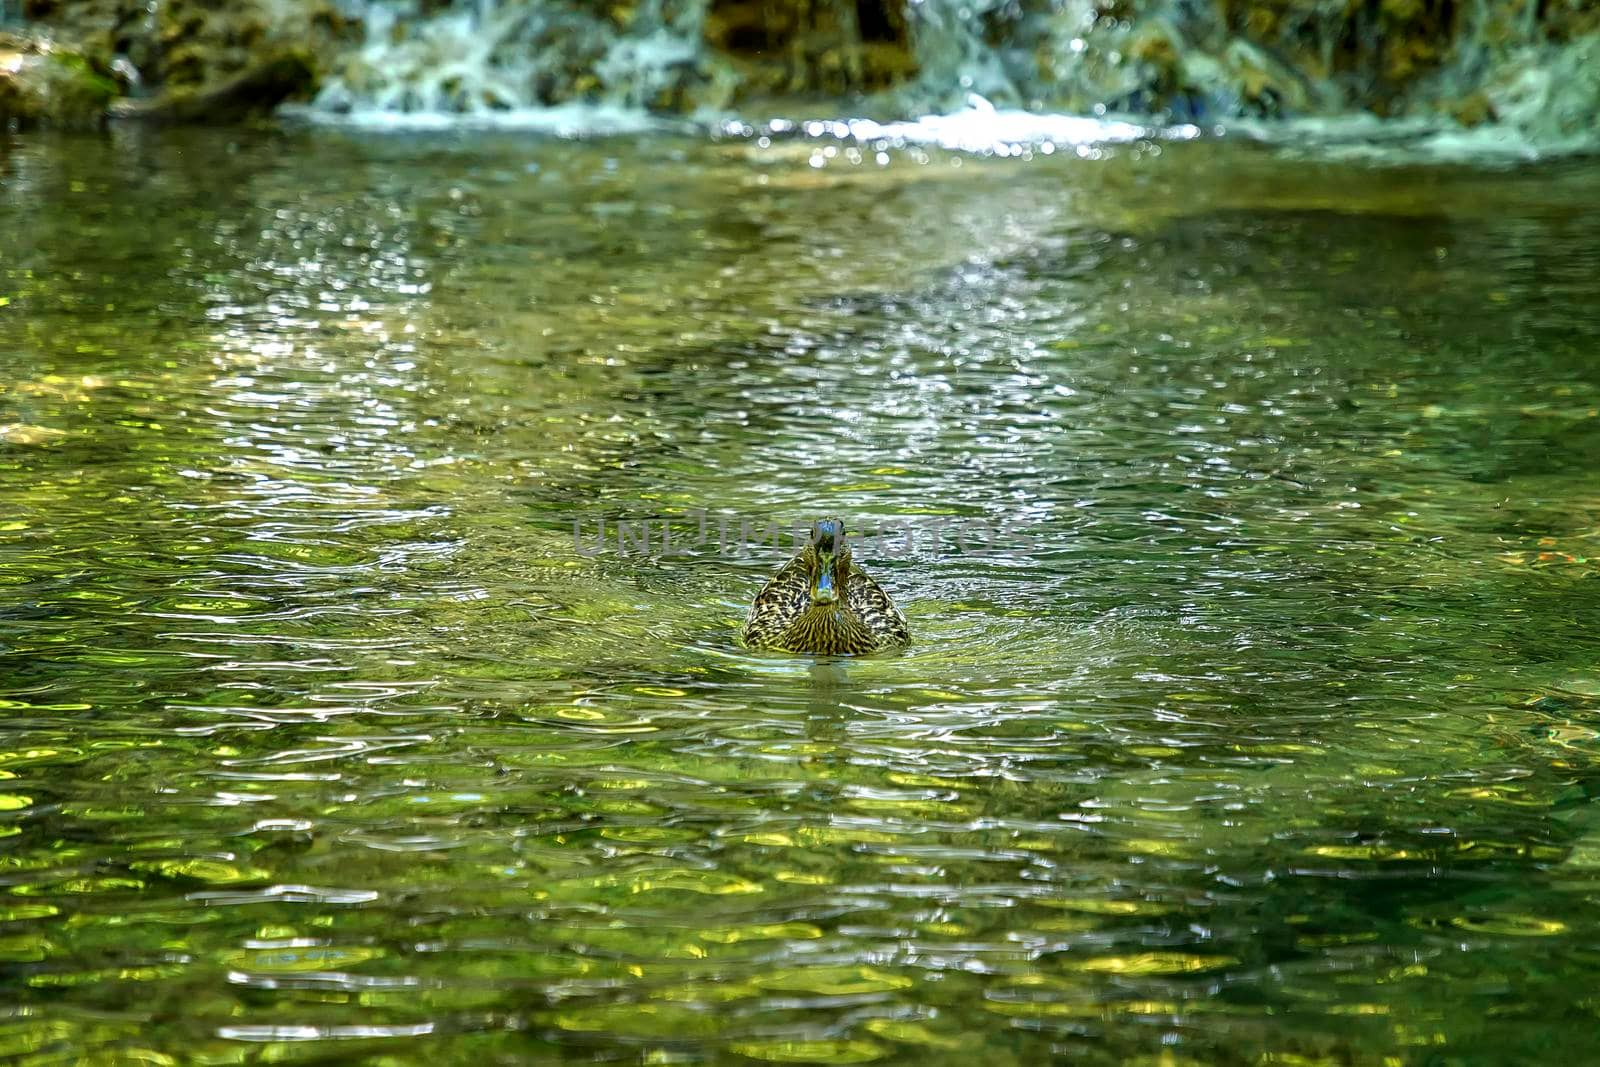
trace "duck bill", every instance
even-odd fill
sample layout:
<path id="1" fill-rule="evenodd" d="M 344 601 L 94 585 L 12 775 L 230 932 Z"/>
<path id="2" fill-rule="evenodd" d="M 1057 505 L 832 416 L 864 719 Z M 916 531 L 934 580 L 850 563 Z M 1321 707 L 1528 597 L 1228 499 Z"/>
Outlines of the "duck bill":
<path id="1" fill-rule="evenodd" d="M 813 603 L 826 604 L 835 602 L 838 598 L 838 591 L 834 577 L 835 557 L 831 554 L 821 555 L 819 573 L 812 586 L 811 593 Z"/>

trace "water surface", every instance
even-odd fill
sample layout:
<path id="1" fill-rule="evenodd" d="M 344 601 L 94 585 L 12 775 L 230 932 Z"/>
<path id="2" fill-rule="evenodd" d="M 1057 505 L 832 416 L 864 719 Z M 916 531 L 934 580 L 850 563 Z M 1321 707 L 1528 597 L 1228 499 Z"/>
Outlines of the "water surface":
<path id="1" fill-rule="evenodd" d="M 1493 171 L 1318 165 L 1227 143 L 1111 147 L 1102 158 L 823 157 L 814 143 L 365 137 L 324 133 L 118 131 L 103 138 L 0 140 L 0 1025 L 0 1055 L 22 1062 L 485 1062 L 1480 1063 L 1594 1055 L 1600 954 L 1599 738 L 1600 480 L 1600 168 Z M 904 655 L 839 663 L 743 652 L 735 640 L 746 604 L 784 552 L 585 553 L 572 538 L 600 517 L 694 523 L 700 510 L 732 520 L 966 521 L 1027 528 L 1023 550 L 929 543 L 862 560 L 907 610 L 917 641 Z"/>

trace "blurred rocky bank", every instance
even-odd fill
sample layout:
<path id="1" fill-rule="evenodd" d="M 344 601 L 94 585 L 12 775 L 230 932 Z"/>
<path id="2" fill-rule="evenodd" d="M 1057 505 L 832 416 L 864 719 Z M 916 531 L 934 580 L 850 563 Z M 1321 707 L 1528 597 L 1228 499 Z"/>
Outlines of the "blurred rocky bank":
<path id="1" fill-rule="evenodd" d="M 228 122 L 267 113 L 287 98 L 308 98 L 331 72 L 343 50 L 360 42 L 360 23 L 330 4 L 282 0 L 18 0 L 0 0 L 0 12 L 12 18 L 0 21 L 0 119 L 19 126 L 94 126 L 119 116 L 186 122 Z"/>
<path id="2" fill-rule="evenodd" d="M 1586 0 L 621 0 L 0 0 L 0 119 L 12 125 L 92 126 L 113 118 L 230 122 L 270 112 L 284 100 L 303 100 L 327 112 L 479 114 L 580 103 L 688 115 L 821 112 L 897 117 L 953 109 L 976 94 L 997 107 L 1202 123 L 1240 117 L 1280 119 L 1367 113 L 1386 118 L 1421 118 L 1467 127 L 1498 125 L 1550 148 L 1589 146 L 1600 128 L 1600 4 Z"/>

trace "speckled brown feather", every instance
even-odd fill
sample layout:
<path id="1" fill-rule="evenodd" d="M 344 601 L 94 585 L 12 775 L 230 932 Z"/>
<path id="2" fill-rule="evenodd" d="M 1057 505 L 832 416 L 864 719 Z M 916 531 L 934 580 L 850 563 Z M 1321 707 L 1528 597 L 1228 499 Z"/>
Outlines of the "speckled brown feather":
<path id="1" fill-rule="evenodd" d="M 846 586 L 846 604 L 878 639 L 880 648 L 898 647 L 907 644 L 910 639 L 909 625 L 903 615 L 885 590 L 861 569 L 853 565 Z"/>
<path id="2" fill-rule="evenodd" d="M 859 655 L 903 646 L 910 640 L 907 622 L 887 593 L 849 559 L 847 546 L 841 553 L 840 569 L 848 569 L 840 585 L 844 596 L 832 603 L 813 603 L 811 589 L 820 566 L 816 554 L 808 544 L 767 583 L 754 600 L 742 636 L 748 647 L 809 654 L 834 655 Z"/>

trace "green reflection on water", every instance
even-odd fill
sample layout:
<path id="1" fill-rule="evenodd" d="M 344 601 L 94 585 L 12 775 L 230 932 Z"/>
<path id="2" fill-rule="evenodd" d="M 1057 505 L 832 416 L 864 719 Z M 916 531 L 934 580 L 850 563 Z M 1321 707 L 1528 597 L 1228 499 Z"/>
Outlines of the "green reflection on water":
<path id="1" fill-rule="evenodd" d="M 1600 432 L 1600 243 L 1594 167 L 1488 174 L 1308 166 L 1218 144 L 1082 159 L 809 167 L 807 152 L 661 140 L 588 144 L 118 131 L 105 138 L 0 143 L 0 817 L 0 957 L 8 977 L 0 1056 L 35 1062 L 520 1062 L 538 1058 L 838 1062 L 1481 1062 L 1591 1051 L 1599 848 L 1593 827 Z M 932 547 L 866 562 L 907 611 L 919 640 L 905 655 L 837 664 L 744 654 L 733 642 L 746 603 L 782 553 L 582 554 L 572 524 L 701 511 L 760 520 L 840 513 L 869 525 L 932 515 L 1028 524 L 1025 554 Z"/>

